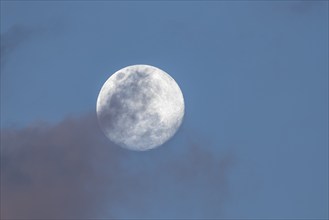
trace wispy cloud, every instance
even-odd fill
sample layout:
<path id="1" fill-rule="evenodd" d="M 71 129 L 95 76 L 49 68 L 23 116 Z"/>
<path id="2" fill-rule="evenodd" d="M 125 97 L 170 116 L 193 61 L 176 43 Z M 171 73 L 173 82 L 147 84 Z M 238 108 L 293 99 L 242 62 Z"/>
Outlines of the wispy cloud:
<path id="1" fill-rule="evenodd" d="M 39 124 L 20 129 L 7 129 L 1 131 L 1 217 L 5 219 L 16 218 L 42 219 L 57 218 L 73 218 L 84 219 L 88 218 L 139 217 L 220 217 L 222 204 L 227 198 L 228 187 L 227 176 L 234 158 L 230 155 L 220 158 L 204 149 L 200 144 L 190 143 L 178 150 L 177 146 L 167 146 L 147 152 L 134 152 L 122 149 L 110 143 L 99 130 L 95 115 L 91 114 L 77 119 L 67 119 L 56 125 Z"/>
<path id="2" fill-rule="evenodd" d="M 69 21 L 64 20 L 64 18 L 57 18 L 53 20 L 48 20 L 44 23 L 32 26 L 23 24 L 16 24 L 12 26 L 7 30 L 1 34 L 1 43 L 0 47 L 1 53 L 1 58 L 0 60 L 1 64 L 1 68 L 3 68 L 8 60 L 13 54 L 16 50 L 28 42 L 43 36 L 53 36 L 59 33 L 63 32 L 63 30 L 67 30 Z M 33 50 L 32 53 L 33 55 Z"/>
<path id="3" fill-rule="evenodd" d="M 47 30 L 44 26 L 32 27 L 31 27 L 24 25 L 14 25 L 1 35 L 1 67 L 3 67 L 5 63 L 8 58 L 17 48 L 30 39 L 41 34 Z"/>
<path id="4" fill-rule="evenodd" d="M 292 12 L 299 14 L 306 14 L 312 11 L 317 7 L 326 7 L 326 5 L 325 1 L 307 1 L 301 0 L 299 1 L 294 1 L 290 2 L 290 8 Z"/>
<path id="5" fill-rule="evenodd" d="M 324 8 L 328 7 L 326 1 L 312 1 L 300 0 L 298 1 L 282 1 L 274 2 L 273 6 L 275 10 L 279 13 L 280 12 L 284 12 L 297 16 L 304 16 L 311 15 L 315 12 L 322 7 Z"/>

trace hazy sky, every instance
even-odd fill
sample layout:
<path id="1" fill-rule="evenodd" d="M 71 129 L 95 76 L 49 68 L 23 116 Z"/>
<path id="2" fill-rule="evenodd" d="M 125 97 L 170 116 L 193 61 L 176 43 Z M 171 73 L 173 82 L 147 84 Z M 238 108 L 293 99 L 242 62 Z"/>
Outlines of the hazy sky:
<path id="1" fill-rule="evenodd" d="M 1 218 L 126 218 L 130 217 L 167 218 L 328 218 L 328 1 L 158 1 L 1 1 Z M 148 64 L 159 67 L 171 75 L 180 86 L 184 95 L 186 112 L 182 127 L 172 140 L 157 149 L 142 153 L 125 150 L 109 142 L 100 131 L 95 118 L 96 99 L 101 86 L 110 75 L 119 69 L 132 64 Z"/>

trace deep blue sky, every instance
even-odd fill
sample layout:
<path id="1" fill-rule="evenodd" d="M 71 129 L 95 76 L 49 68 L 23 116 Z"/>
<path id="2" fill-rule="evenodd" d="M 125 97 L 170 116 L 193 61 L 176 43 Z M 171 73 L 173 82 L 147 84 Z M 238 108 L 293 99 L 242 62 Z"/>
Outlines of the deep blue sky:
<path id="1" fill-rule="evenodd" d="M 328 1 L 223 1 L 161 2 L 69 1 L 1 1 L 1 128 L 3 132 L 11 130 L 18 141 L 26 127 L 35 126 L 40 129 L 40 124 L 47 123 L 57 132 L 68 117 L 83 118 L 95 112 L 96 99 L 101 86 L 110 75 L 122 67 L 134 64 L 150 64 L 163 69 L 175 79 L 182 89 L 185 100 L 186 114 L 182 128 L 172 141 L 151 153 L 141 154 L 130 153 L 123 163 L 126 180 L 147 168 L 147 177 L 159 178 L 158 186 L 140 196 L 138 209 L 135 205 L 128 206 L 126 197 L 107 208 L 107 196 L 102 201 L 102 210 L 109 210 L 90 217 L 194 217 L 263 218 L 328 218 Z M 223 161 L 223 155 L 234 158 L 226 175 L 215 179 L 225 178 L 226 187 L 222 188 L 223 182 L 209 178 L 221 165 L 202 165 L 204 174 L 182 180 L 169 174 L 162 175 L 148 167 L 153 160 L 142 158 L 147 155 L 161 161 L 161 153 L 166 158 L 186 158 L 193 150 L 194 143 L 203 149 L 186 162 L 190 169 L 182 169 L 184 173 L 194 172 L 198 165 L 198 155 L 209 154 L 216 163 Z M 16 166 L 3 174 L 2 179 L 7 178 L 22 167 Z M 15 199 L 9 198 L 14 201 L 4 205 L 4 210 L 15 209 Z M 144 181 L 148 178 L 139 178 L 141 188 L 150 188 Z M 14 194 L 19 201 L 26 195 L 23 189 L 21 194 Z M 22 211 L 22 216 L 27 218 L 36 214 Z M 11 147 L 5 136 L 2 148 Z M 20 160 L 20 156 L 12 159 L 6 154 L 3 160 Z M 224 199 L 212 200 L 212 196 L 218 194 Z M 112 196 L 111 192 L 102 192 L 102 195 Z M 170 172 L 170 168 L 166 167 L 160 171 Z M 19 145 L 26 150 L 23 140 Z M 10 199 L 3 197 L 2 204 Z M 46 190 L 54 189 L 44 184 Z M 155 167 L 165 166 L 159 162 Z M 53 211 L 48 218 L 56 216 Z M 31 139 L 43 137 L 34 135 Z M 166 196 L 174 192 L 176 196 Z M 180 207 L 181 202 L 187 205 Z"/>

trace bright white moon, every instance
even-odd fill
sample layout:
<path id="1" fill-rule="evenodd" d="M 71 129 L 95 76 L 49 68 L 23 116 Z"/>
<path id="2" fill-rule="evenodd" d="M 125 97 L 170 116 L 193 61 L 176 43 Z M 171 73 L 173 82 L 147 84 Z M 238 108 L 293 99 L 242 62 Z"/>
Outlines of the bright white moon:
<path id="1" fill-rule="evenodd" d="M 161 69 L 147 65 L 132 65 L 124 68 L 114 73 L 105 83 L 101 89 L 97 101 L 97 116 L 101 127 L 106 136 L 112 141 L 121 146 L 133 150 L 142 151 L 151 149 L 160 146 L 174 135 L 180 126 L 182 122 L 184 114 L 184 100 L 183 95 L 179 87 L 173 78 Z"/>

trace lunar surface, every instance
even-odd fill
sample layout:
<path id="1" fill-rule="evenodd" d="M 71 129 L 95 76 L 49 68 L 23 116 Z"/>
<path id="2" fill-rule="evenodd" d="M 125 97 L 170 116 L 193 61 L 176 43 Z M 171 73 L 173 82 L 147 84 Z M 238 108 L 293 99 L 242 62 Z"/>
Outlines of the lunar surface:
<path id="1" fill-rule="evenodd" d="M 182 122 L 184 114 L 184 100 L 183 95 L 179 87 L 173 78 L 161 69 L 147 65 L 134 65 L 123 68 L 110 76 L 101 89 L 97 101 L 96 111 L 99 123 L 105 135 L 113 142 L 125 148 L 133 150 L 142 151 L 151 149 L 160 146 L 168 140 L 176 133 Z"/>

